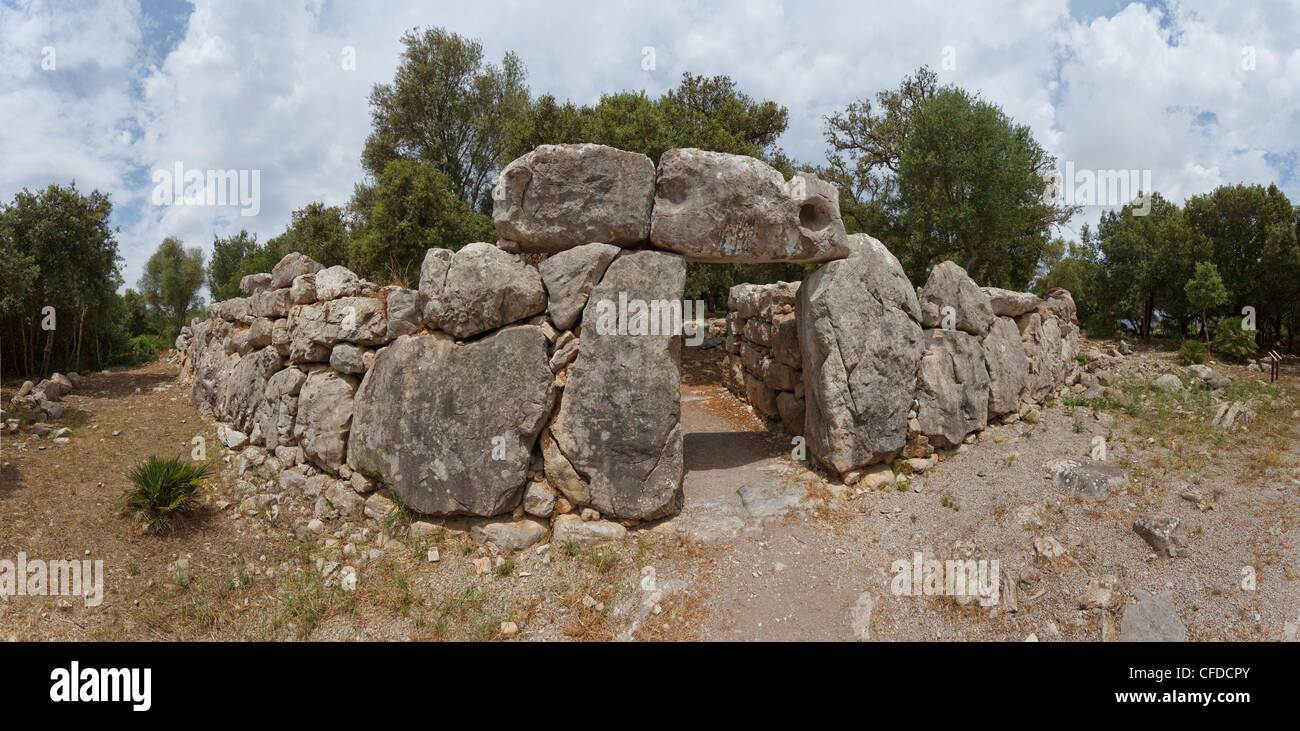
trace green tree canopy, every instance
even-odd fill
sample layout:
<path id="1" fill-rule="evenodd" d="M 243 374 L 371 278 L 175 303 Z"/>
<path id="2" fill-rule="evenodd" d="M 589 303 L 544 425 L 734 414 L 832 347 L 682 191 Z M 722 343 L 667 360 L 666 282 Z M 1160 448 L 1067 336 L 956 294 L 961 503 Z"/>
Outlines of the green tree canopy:
<path id="1" fill-rule="evenodd" d="M 1189 305 L 1201 314 L 1202 328 L 1208 341 L 1208 326 L 1207 315 L 1208 311 L 1226 303 L 1229 295 L 1216 266 L 1209 262 L 1198 262 L 1195 267 L 1195 275 L 1185 284 L 1185 292 Z"/>
<path id="2" fill-rule="evenodd" d="M 411 30 L 402 36 L 404 50 L 393 83 L 375 85 L 370 96 L 372 131 L 365 144 L 361 163 L 372 178 L 380 178 L 389 163 L 400 158 L 430 164 L 446 175 L 456 196 L 485 211 L 490 204 L 490 186 L 511 121 L 523 113 L 529 103 L 523 64 L 513 53 L 507 53 L 499 66 L 484 62 L 482 44 L 437 27 L 421 31 Z"/>
<path id="3" fill-rule="evenodd" d="M 51 368 L 73 369 L 106 364 L 113 340 L 115 291 L 121 283 L 120 260 L 115 232 L 108 223 L 113 207 L 107 195 L 97 191 L 82 195 L 74 182 L 68 186 L 52 185 L 37 193 L 23 188 L 8 206 L 0 206 L 0 296 L 0 338 L 5 344 L 3 355 L 6 371 L 44 377 Z M 48 308 L 52 308 L 55 329 L 42 330 Z"/>
<path id="4" fill-rule="evenodd" d="M 246 230 L 241 230 L 238 234 L 222 237 L 214 236 L 213 251 L 208 264 L 207 283 L 213 301 L 217 302 L 240 296 L 239 282 L 245 274 L 254 273 L 245 271 L 245 263 L 258 249 L 256 235 L 251 234 Z"/>
<path id="5" fill-rule="evenodd" d="M 457 195 L 449 178 L 434 166 L 406 160 L 396 160 L 388 164 L 381 175 L 365 225 L 356 233 L 349 263 L 355 271 L 377 281 L 418 282 L 420 266 L 428 249 L 434 247 L 457 249 L 474 241 L 496 241 L 496 236 L 490 217 L 472 209 L 466 201 Z"/>
<path id="6" fill-rule="evenodd" d="M 1027 126 L 1014 124 L 998 107 L 956 88 L 940 90 L 918 108 L 901 153 L 897 174 L 899 223 L 906 234 L 899 257 L 911 276 L 920 282 L 934 264 L 949 259 L 960 262 L 978 283 L 1021 290 L 1029 284 L 1051 239 L 1051 226 L 1066 222 L 1074 210 L 1044 200 L 1044 179 L 1055 166 L 1055 160 L 1034 140 Z"/>
<path id="7" fill-rule="evenodd" d="M 198 293 L 205 280 L 204 259 L 201 249 L 195 247 L 186 249 L 181 241 L 173 237 L 166 237 L 147 262 L 138 286 L 148 306 L 168 327 L 165 338 L 173 338 L 185 324 L 192 311 L 201 307 L 203 301 Z"/>

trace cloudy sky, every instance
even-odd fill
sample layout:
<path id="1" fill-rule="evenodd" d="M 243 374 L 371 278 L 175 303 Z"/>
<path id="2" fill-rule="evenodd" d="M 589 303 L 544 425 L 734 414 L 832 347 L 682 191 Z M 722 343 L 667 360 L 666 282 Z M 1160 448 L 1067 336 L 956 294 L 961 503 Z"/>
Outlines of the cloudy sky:
<path id="1" fill-rule="evenodd" d="M 362 175 L 358 158 L 369 127 L 367 96 L 372 84 L 392 80 L 405 29 L 436 25 L 481 41 L 493 62 L 512 49 L 527 65 L 530 90 L 589 104 L 608 91 L 644 89 L 653 96 L 674 86 L 682 72 L 730 75 L 751 96 L 776 100 L 790 110 L 790 127 L 779 143 L 797 160 L 824 162 L 823 117 L 845 104 L 890 87 L 924 63 L 940 73 L 940 81 L 975 90 L 1033 129 L 1036 138 L 1062 161 L 1087 170 L 1150 170 L 1152 187 L 1177 201 L 1225 183 L 1278 183 L 1294 201 L 1300 201 L 1300 10 L 1294 0 L 1176 0 L 1141 2 L 1110 0 L 1026 0 L 791 2 L 566 1 L 424 2 L 317 0 L 35 2 L 0 0 L 0 200 L 56 182 L 112 193 L 127 286 L 135 286 L 144 262 L 165 235 L 210 249 L 212 238 L 246 228 L 264 240 L 283 231 L 291 211 L 313 200 L 342 205 Z M 155 173 L 179 165 L 185 170 L 260 170 L 260 207 L 256 215 L 241 215 L 241 207 L 169 205 L 155 196 Z M 1104 209 L 1093 206 L 1060 232 L 1070 238 Z M 653 48 L 654 69 L 643 69 L 646 47 Z"/>

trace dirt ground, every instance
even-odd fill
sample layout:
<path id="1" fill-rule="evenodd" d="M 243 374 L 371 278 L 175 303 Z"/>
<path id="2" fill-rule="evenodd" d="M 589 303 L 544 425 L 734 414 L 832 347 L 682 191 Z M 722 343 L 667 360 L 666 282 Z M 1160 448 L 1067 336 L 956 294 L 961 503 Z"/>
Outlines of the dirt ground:
<path id="1" fill-rule="evenodd" d="M 522 640 L 1020 640 L 1112 640 L 1137 589 L 1166 594 L 1193 640 L 1282 640 L 1300 618 L 1300 380 L 1290 371 L 1278 385 L 1242 367 L 1215 365 L 1235 380 L 1226 396 L 1250 400 L 1258 414 L 1247 430 L 1227 432 L 1209 425 L 1216 403 L 1208 391 L 1162 396 L 1140 382 L 1161 371 L 1182 372 L 1166 352 L 1140 350 L 1115 371 L 1128 400 L 1118 404 L 1055 399 L 1036 420 L 989 428 L 973 443 L 891 488 L 863 491 L 829 480 L 798 457 L 796 441 L 763 421 L 721 385 L 720 350 L 685 350 L 682 417 L 686 433 L 685 507 L 679 517 L 634 527 L 623 544 L 594 549 L 544 545 L 500 556 L 468 539 L 465 524 L 452 522 L 422 539 L 373 523 L 332 523 L 318 540 L 296 536 L 290 524 L 312 508 L 285 495 L 274 509 L 240 510 L 247 493 L 233 455 L 218 446 L 214 424 L 199 416 L 167 363 L 90 375 L 65 401 L 69 444 L 24 433 L 0 441 L 0 558 L 103 560 L 105 599 L 97 608 L 54 596 L 0 598 L 0 640 L 498 640 L 513 632 Z M 129 467 L 149 454 L 190 456 L 195 436 L 203 436 L 219 471 L 200 492 L 202 508 L 170 534 L 154 536 L 118 513 Z M 1005 581 L 1000 605 L 984 607 L 945 596 L 901 596 L 891 592 L 891 566 L 921 556 L 998 560 Z M 1042 467 L 1051 458 L 1088 455 L 1097 436 L 1107 439 L 1109 462 L 1126 470 L 1129 487 L 1099 503 L 1081 501 L 1054 488 Z M 1163 512 L 1182 519 L 1191 541 L 1188 556 L 1158 557 L 1131 528 L 1137 513 Z M 1089 583 L 1108 575 L 1116 579 L 1114 600 L 1106 606 L 1083 608 Z M 357 589 L 345 590 L 331 564 L 356 566 Z M 1180 495 L 1192 488 L 1214 505 L 1205 512 Z M 1063 550 L 1050 558 L 1039 549 L 1050 536 Z M 1241 588 L 1246 568 L 1257 578 L 1254 590 Z M 6 404 L 18 384 L 4 384 Z"/>

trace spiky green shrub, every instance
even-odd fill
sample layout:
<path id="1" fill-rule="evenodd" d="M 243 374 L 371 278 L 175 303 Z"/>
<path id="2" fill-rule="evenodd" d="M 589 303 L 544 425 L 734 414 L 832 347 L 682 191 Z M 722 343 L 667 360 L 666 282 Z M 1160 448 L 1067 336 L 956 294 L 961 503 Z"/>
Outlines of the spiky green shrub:
<path id="1" fill-rule="evenodd" d="M 124 515 L 140 517 L 154 532 L 162 532 L 170 529 L 178 518 L 194 510 L 198 504 L 194 495 L 209 473 L 209 464 L 186 461 L 173 457 L 152 456 L 136 464 L 127 475 L 133 486 L 124 497 L 122 511 Z"/>
<path id="2" fill-rule="evenodd" d="M 1221 320 L 1215 330 L 1214 337 L 1214 349 L 1220 356 L 1224 360 L 1232 362 L 1242 362 L 1254 355 L 1258 349 L 1255 342 L 1254 331 L 1242 330 L 1242 317 L 1231 317 Z"/>
<path id="3" fill-rule="evenodd" d="M 1206 362 L 1209 356 L 1208 352 L 1204 345 L 1199 341 L 1195 340 L 1184 340 L 1178 351 L 1178 361 L 1184 365 L 1200 364 Z"/>

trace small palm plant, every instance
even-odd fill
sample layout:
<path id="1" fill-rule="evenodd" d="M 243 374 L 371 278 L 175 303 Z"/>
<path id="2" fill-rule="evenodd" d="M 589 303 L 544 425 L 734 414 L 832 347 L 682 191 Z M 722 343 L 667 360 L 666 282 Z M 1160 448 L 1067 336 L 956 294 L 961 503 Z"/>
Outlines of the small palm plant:
<path id="1" fill-rule="evenodd" d="M 154 532 L 163 532 L 170 529 L 176 519 L 194 510 L 198 505 L 193 495 L 208 475 L 209 467 L 207 463 L 188 462 L 177 458 L 152 456 L 133 467 L 127 475 L 134 487 L 125 495 L 122 514 L 139 516 Z"/>

